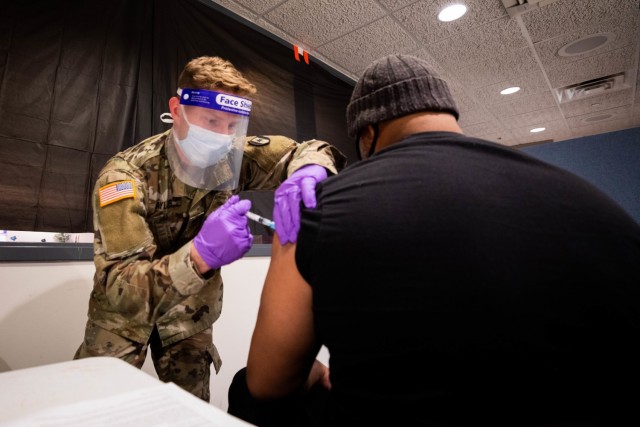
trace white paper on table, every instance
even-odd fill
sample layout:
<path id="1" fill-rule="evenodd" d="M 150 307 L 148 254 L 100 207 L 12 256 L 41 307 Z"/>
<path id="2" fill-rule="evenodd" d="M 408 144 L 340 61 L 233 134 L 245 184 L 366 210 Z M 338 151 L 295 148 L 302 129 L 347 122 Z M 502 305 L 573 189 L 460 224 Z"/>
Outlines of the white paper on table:
<path id="1" fill-rule="evenodd" d="M 172 383 L 166 383 L 158 386 L 136 390 L 109 397 L 60 406 L 39 411 L 1 424 L 8 427 L 113 427 L 162 427 L 166 426 L 195 427 L 216 427 L 220 426 L 237 427 L 246 427 L 251 425 L 195 397 Z"/>

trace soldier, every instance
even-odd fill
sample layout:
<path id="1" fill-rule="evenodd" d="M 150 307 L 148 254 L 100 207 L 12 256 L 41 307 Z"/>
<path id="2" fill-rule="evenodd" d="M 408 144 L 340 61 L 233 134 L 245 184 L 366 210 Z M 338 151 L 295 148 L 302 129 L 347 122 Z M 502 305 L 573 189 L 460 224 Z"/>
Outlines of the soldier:
<path id="1" fill-rule="evenodd" d="M 283 136 L 245 137 L 252 102 L 246 98 L 257 91 L 230 62 L 217 57 L 200 57 L 188 62 L 178 79 L 178 97 L 172 97 L 169 102 L 172 129 L 149 138 L 117 154 L 106 163 L 99 175 L 94 189 L 94 260 L 96 268 L 84 339 L 73 359 L 97 356 L 117 357 L 139 368 L 143 365 L 149 345 L 156 371 L 161 381 L 170 381 L 204 400 L 209 401 L 210 364 L 218 371 L 222 363 L 212 340 L 212 325 L 221 313 L 223 289 L 220 268 L 242 257 L 251 248 L 252 238 L 248 228 L 246 214 L 252 203 L 233 194 L 245 190 L 268 190 L 277 188 L 274 215 L 278 219 L 277 232 L 293 242 L 299 226 L 299 200 L 309 207 L 315 206 L 315 183 L 327 177 L 327 171 L 335 175 L 344 165 L 344 156 L 327 142 L 312 140 L 300 144 Z"/>

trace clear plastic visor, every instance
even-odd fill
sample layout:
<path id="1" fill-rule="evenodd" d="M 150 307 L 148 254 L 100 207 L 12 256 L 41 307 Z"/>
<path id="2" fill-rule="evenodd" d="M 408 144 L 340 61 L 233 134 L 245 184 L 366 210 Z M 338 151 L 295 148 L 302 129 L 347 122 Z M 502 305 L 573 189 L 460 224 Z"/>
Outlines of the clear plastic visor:
<path id="1" fill-rule="evenodd" d="M 198 89 L 199 90 L 186 88 L 177 90 L 182 108 L 182 112 L 186 113 L 186 117 L 189 123 L 219 134 L 231 134 L 242 137 L 246 136 L 246 127 L 247 127 L 252 104 L 248 99 L 227 93 Z M 245 128 L 245 135 L 239 135 L 239 134 Z"/>
<path id="2" fill-rule="evenodd" d="M 180 100 L 180 110 L 184 123 L 179 130 L 173 127 L 173 143 L 167 144 L 167 155 L 172 169 L 180 180 L 193 187 L 211 190 L 232 190 L 237 187 L 239 178 L 245 139 L 247 131 L 251 104 L 250 100 L 226 93 L 197 89 L 178 89 Z"/>

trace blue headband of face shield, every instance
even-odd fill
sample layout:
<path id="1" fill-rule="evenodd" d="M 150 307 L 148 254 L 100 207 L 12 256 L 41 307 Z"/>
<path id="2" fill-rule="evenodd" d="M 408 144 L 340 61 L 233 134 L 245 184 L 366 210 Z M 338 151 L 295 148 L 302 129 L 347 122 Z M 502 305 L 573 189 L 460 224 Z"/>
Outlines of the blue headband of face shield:
<path id="1" fill-rule="evenodd" d="M 252 101 L 242 97 L 226 93 L 211 91 L 203 89 L 193 89 L 186 88 L 178 90 L 181 105 L 202 107 L 229 113 L 249 117 L 252 105 Z"/>

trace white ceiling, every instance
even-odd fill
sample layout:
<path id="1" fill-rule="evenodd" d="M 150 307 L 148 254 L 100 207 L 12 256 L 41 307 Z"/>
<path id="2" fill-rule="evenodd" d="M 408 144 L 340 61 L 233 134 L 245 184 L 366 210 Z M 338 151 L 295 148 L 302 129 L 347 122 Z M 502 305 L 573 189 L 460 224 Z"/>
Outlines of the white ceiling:
<path id="1" fill-rule="evenodd" d="M 393 53 L 407 53 L 426 59 L 449 82 L 461 113 L 460 124 L 466 134 L 512 146 L 552 140 L 558 141 L 640 126 L 640 76 L 639 70 L 640 24 L 640 0 L 296 0 L 209 0 L 266 30 L 277 38 L 308 50 L 313 61 L 318 61 L 355 81 L 372 60 Z M 611 90 L 586 92 L 585 98 L 561 102 L 556 89 L 619 73 L 626 73 Z M 586 36 L 607 33 L 610 41 L 594 50 L 573 56 L 562 56 L 557 53 L 562 47 Z M 443 7 L 453 3 L 464 4 L 468 9 L 463 18 L 450 22 L 438 22 L 437 15 Z M 522 89 L 513 95 L 500 95 L 500 90 L 517 85 Z M 546 127 L 545 131 L 538 133 L 529 132 L 534 127 Z"/>

